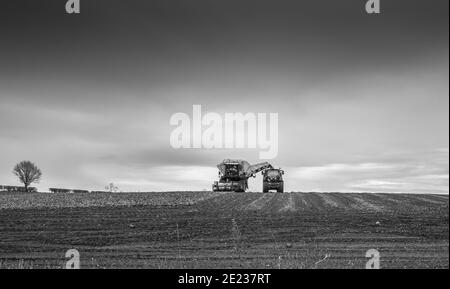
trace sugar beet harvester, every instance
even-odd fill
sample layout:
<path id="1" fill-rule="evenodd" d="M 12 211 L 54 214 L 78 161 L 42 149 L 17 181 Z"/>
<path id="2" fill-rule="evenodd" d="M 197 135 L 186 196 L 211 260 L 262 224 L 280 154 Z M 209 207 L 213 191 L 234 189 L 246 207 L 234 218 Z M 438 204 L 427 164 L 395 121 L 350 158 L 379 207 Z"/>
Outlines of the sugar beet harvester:
<path id="1" fill-rule="evenodd" d="M 239 160 L 226 159 L 217 165 L 219 172 L 219 181 L 215 181 L 212 186 L 212 191 L 224 191 L 245 192 L 248 187 L 248 178 L 255 177 L 257 173 L 269 169 L 273 169 L 272 165 L 268 162 L 264 162 L 252 165 L 250 165 L 247 161 Z"/>

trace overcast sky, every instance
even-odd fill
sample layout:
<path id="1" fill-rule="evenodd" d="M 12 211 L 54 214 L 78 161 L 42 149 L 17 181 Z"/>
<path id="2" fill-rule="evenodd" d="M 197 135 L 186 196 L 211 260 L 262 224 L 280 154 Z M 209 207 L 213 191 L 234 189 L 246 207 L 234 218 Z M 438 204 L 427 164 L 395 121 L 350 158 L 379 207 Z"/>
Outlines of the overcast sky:
<path id="1" fill-rule="evenodd" d="M 42 190 L 55 187 L 101 190 L 109 181 L 126 191 L 191 190 L 208 190 L 217 176 L 216 164 L 225 158 L 238 157 L 257 163 L 259 150 L 216 150 L 192 149 L 174 150 L 169 143 L 171 115 L 177 112 L 192 114 L 192 104 L 201 104 L 204 112 L 277 112 L 279 116 L 279 154 L 271 163 L 286 170 L 285 187 L 287 191 L 347 191 L 448 193 L 449 159 L 449 0 L 381 0 L 382 14 L 366 15 L 363 0 L 324 1 L 236 0 L 167 0 L 155 1 L 81 0 L 81 15 L 65 14 L 65 0 L 8 0 L 1 4 L 0 19 L 0 184 L 18 184 L 11 172 L 16 162 L 26 159 L 34 161 L 43 170 L 43 178 L 38 187 Z M 250 181 L 251 190 L 261 190 L 261 182 L 259 178 Z"/>

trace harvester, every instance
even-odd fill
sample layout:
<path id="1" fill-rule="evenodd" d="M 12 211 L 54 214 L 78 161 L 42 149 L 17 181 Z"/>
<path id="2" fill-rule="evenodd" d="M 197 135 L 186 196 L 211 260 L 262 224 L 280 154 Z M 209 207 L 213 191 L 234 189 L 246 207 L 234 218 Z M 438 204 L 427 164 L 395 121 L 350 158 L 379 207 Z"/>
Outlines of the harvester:
<path id="1" fill-rule="evenodd" d="M 245 192 L 248 187 L 248 178 L 255 177 L 258 172 L 272 168 L 271 164 L 267 162 L 257 163 L 259 164 L 250 165 L 247 161 L 239 160 L 225 159 L 219 164 L 217 166 L 219 170 L 219 181 L 215 181 L 212 186 L 212 191 L 222 191 Z"/>

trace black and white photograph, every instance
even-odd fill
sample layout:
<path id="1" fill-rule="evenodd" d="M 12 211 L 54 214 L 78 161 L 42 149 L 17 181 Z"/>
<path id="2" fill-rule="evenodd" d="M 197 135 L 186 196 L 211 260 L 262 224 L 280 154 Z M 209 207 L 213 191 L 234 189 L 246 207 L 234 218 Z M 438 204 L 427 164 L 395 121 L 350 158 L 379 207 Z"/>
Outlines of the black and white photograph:
<path id="1" fill-rule="evenodd" d="M 312 269 L 449 269 L 449 0 L 11 0 L 3 0 L 0 5 L 0 269 L 155 269 L 182 272 L 169 281 L 176 285 L 195 285 L 199 288 L 237 285 L 274 286 L 273 272 Z M 217 269 L 224 269 L 223 274 L 194 274 Z"/>

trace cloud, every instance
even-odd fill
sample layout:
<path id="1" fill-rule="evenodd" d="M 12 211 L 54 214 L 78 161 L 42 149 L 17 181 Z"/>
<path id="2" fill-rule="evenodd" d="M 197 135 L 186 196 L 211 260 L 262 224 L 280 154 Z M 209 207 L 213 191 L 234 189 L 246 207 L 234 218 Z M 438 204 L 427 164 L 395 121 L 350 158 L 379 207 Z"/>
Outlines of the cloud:
<path id="1" fill-rule="evenodd" d="M 14 164 L 23 159 L 35 161 L 43 170 L 44 176 L 40 186 L 44 189 L 55 186 L 99 189 L 111 180 L 131 190 L 209 189 L 212 181 L 217 177 L 215 165 L 225 158 L 240 158 L 258 163 L 258 150 L 175 150 L 169 145 L 170 117 L 175 112 L 192 113 L 192 104 L 201 104 L 206 112 L 277 112 L 279 116 L 279 155 L 272 163 L 286 170 L 286 189 L 291 190 L 358 190 L 381 191 L 448 192 L 448 76 L 448 1 L 391 1 L 384 6 L 390 13 L 368 18 L 356 1 L 331 1 L 325 5 L 316 1 L 177 1 L 130 1 L 125 11 L 120 1 L 104 0 L 105 5 L 87 3 L 77 22 L 67 21 L 55 3 L 46 6 L 29 1 L 28 10 L 17 4 L 0 10 L 0 30 L 5 30 L 0 57 L 0 183 L 17 183 L 10 172 Z M 260 190 L 260 178 L 249 182 L 252 190 Z"/>
<path id="2" fill-rule="evenodd" d="M 113 181 L 121 190 L 130 191 L 155 191 L 198 190 L 209 190 L 213 181 L 217 176 L 217 171 L 215 167 L 189 166 L 157 166 L 137 169 L 137 168 L 124 167 L 116 165 L 111 165 L 92 164 L 83 166 L 83 172 L 106 184 Z"/>
<path id="3" fill-rule="evenodd" d="M 401 157 L 402 161 L 399 162 L 399 158 L 394 158 L 390 161 L 386 159 L 384 163 L 334 164 L 319 166 L 290 168 L 286 178 L 291 181 L 290 188 L 297 186 L 302 188 L 302 190 L 337 191 L 391 192 L 416 193 L 449 193 L 448 150 L 438 149 L 434 151 L 425 152 L 421 155 L 418 155 L 413 152 L 411 154 L 399 153 Z"/>

